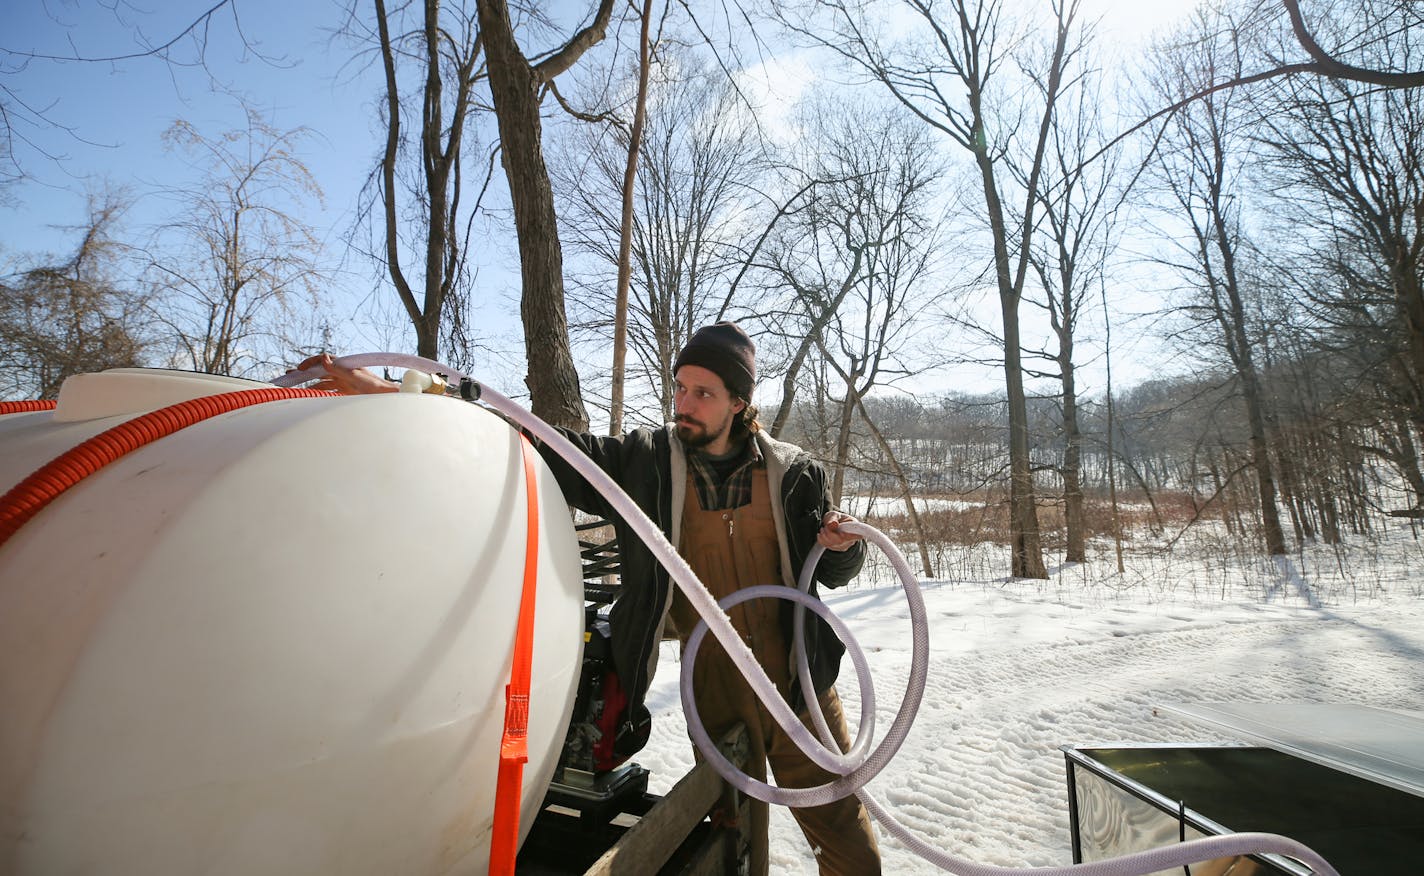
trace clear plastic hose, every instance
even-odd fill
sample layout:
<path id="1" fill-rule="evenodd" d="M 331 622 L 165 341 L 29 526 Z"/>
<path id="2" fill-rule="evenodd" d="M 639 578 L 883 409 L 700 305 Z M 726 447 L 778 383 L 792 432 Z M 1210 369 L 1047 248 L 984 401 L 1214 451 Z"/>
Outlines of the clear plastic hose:
<path id="1" fill-rule="evenodd" d="M 717 602 L 658 528 L 610 477 L 552 427 L 509 399 L 482 385 L 478 399 L 506 416 L 553 449 L 588 480 L 653 552 L 702 619 L 689 638 L 681 676 L 682 699 L 690 735 L 705 758 L 729 783 L 759 800 L 796 807 L 817 805 L 856 794 L 889 835 L 926 860 L 958 876 L 1136 876 L 1213 859 L 1267 853 L 1287 855 L 1309 865 L 1319 876 L 1340 876 L 1335 869 L 1309 847 L 1287 837 L 1261 833 L 1237 833 L 1194 840 L 1092 863 L 1047 868 L 1010 868 L 973 863 L 933 847 L 901 825 L 866 792 L 863 786 L 886 766 L 907 737 L 924 690 L 928 669 L 928 623 L 923 598 L 911 567 L 888 537 L 864 523 L 844 523 L 841 530 L 864 538 L 884 551 L 905 590 L 912 630 L 912 663 L 904 697 L 884 741 L 872 750 L 874 693 L 864 653 L 843 622 L 808 591 L 812 573 L 824 549 L 818 546 L 810 552 L 795 590 L 777 584 L 746 588 Z M 840 778 L 814 788 L 782 789 L 751 779 L 723 757 L 700 723 L 691 691 L 691 671 L 697 651 L 709 629 L 745 677 L 774 719 L 814 762 Z M 731 624 L 724 609 L 755 598 L 781 598 L 797 602 L 794 643 L 798 676 L 812 720 L 825 742 L 818 740 L 800 722 Z M 848 648 L 860 687 L 862 708 L 860 730 L 849 752 L 842 754 L 831 736 L 813 691 L 800 620 L 808 607 L 825 619 Z M 460 371 L 420 357 L 391 353 L 371 353 L 338 358 L 335 364 L 346 368 L 392 366 L 445 375 L 452 382 L 472 379 Z M 326 372 L 320 366 L 301 372 L 289 372 L 273 382 L 281 387 L 321 378 Z"/>

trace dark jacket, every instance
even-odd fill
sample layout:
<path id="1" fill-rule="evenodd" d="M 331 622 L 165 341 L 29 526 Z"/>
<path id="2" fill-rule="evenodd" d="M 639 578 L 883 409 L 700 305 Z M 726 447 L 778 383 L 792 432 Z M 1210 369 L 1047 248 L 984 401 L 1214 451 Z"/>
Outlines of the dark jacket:
<path id="1" fill-rule="evenodd" d="M 658 648 L 672 599 L 672 583 L 668 573 L 607 502 L 587 481 L 547 447 L 540 448 L 570 505 L 613 521 L 621 554 L 621 591 L 610 612 L 612 648 L 619 679 L 634 711 L 642 705 L 657 664 Z M 620 437 L 605 437 L 560 430 L 622 488 L 646 515 L 654 521 L 673 545 L 677 544 L 687 486 L 687 463 L 683 446 L 669 426 L 659 430 L 639 429 Z M 794 587 L 806 558 L 815 544 L 823 515 L 832 507 L 825 470 L 800 448 L 759 434 L 755 436 L 766 462 L 781 550 L 783 583 Z M 836 680 L 844 648 L 827 623 L 813 612 L 805 611 L 806 646 L 816 694 L 824 693 Z M 833 588 L 845 584 L 859 571 L 864 559 L 864 542 L 857 542 L 845 552 L 826 551 L 817 566 L 810 592 L 816 593 L 816 583 Z M 781 620 L 787 643 L 791 643 L 794 603 L 781 600 Z M 793 689 L 792 707 L 799 711 L 805 700 L 797 684 Z"/>

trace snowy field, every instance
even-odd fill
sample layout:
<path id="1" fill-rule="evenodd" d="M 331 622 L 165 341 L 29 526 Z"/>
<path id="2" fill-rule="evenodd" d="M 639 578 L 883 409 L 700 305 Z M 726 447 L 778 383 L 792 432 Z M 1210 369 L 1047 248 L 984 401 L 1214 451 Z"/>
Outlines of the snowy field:
<path id="1" fill-rule="evenodd" d="M 882 517 L 894 515 L 904 515 L 909 512 L 903 498 L 874 498 L 847 496 L 842 501 L 843 510 L 859 518 L 877 515 Z M 984 508 L 984 502 L 978 502 L 940 498 L 916 498 L 914 504 L 917 511 L 922 514 L 934 511 L 970 511 Z"/>
<path id="2" fill-rule="evenodd" d="M 1404 527 L 1381 545 L 1359 545 L 1344 553 L 1323 549 L 1275 565 L 1241 561 L 1129 560 L 1128 574 L 1118 575 L 1110 554 L 1089 564 L 1057 568 L 1049 581 L 949 580 L 923 584 L 931 626 L 931 667 L 928 688 L 913 731 L 898 756 L 868 787 L 903 823 L 942 849 L 985 864 L 1042 867 L 1072 862 L 1061 744 L 1234 741 L 1226 735 L 1163 710 L 1163 704 L 1223 701 L 1344 703 L 1419 710 L 1424 705 L 1424 551 Z M 887 581 L 832 593 L 826 601 L 849 624 L 866 651 L 877 684 L 877 728 L 889 727 L 910 665 L 908 617 L 900 590 Z M 694 763 L 677 697 L 677 644 L 664 642 L 661 666 L 648 699 L 655 718 L 652 739 L 636 761 L 653 771 L 652 791 L 662 793 Z M 816 874 L 810 850 L 787 812 L 772 807 L 771 870 L 778 874 Z M 886 874 L 940 872 L 880 834 Z M 838 688 L 852 717 L 860 713 L 856 685 L 844 675 Z"/>

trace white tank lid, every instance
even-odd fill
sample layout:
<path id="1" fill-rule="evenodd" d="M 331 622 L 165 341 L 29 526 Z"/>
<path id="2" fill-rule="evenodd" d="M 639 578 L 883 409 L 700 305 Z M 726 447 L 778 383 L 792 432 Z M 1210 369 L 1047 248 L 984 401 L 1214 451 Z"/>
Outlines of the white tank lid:
<path id="1" fill-rule="evenodd" d="M 1350 704 L 1283 702 L 1238 702 L 1222 703 L 1164 704 L 1167 709 L 1188 717 L 1213 724 L 1286 753 L 1416 795 L 1424 796 L 1424 712 Z"/>
<path id="2" fill-rule="evenodd" d="M 178 370 L 141 368 L 119 368 L 100 372 L 75 375 L 66 379 L 62 385 L 53 417 L 55 421 L 68 422 L 88 420 L 121 415 L 136 415 L 197 398 L 245 389 L 268 388 L 270 384 L 245 379 Z"/>

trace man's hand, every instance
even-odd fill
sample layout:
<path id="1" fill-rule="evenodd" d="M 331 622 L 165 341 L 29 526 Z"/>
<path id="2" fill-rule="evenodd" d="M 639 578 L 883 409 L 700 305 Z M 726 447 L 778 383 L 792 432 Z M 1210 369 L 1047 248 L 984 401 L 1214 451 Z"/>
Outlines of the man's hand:
<path id="1" fill-rule="evenodd" d="M 817 542 L 829 550 L 838 551 L 844 551 L 848 549 L 857 541 L 861 540 L 861 536 L 840 531 L 841 523 L 856 522 L 852 516 L 839 511 L 831 510 L 824 515 L 821 527 L 817 535 Z"/>
<path id="2" fill-rule="evenodd" d="M 367 394 L 398 391 L 398 387 L 365 369 L 355 369 L 345 368 L 335 364 L 332 357 L 328 352 L 306 358 L 293 370 L 302 371 L 320 365 L 327 373 L 310 388 L 333 391 L 346 395 Z"/>

